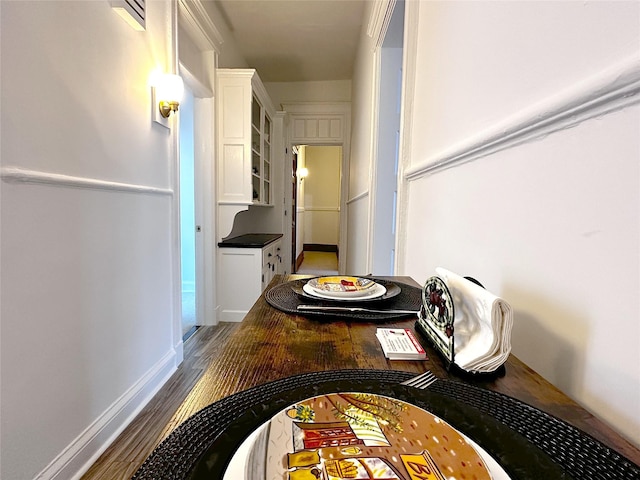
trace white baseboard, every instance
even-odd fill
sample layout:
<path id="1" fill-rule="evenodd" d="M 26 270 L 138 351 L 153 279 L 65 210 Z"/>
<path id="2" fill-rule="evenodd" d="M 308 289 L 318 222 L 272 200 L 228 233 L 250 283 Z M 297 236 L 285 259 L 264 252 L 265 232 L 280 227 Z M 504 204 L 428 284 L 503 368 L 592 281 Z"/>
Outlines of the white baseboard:
<path id="1" fill-rule="evenodd" d="M 181 364 L 184 359 L 184 343 L 182 339 L 182 335 L 178 338 L 178 342 L 174 345 L 175 356 L 174 354 L 174 362 L 176 366 L 176 367 L 180 364 Z"/>
<path id="2" fill-rule="evenodd" d="M 220 310 L 219 320 L 223 322 L 240 322 L 244 319 L 248 312 L 243 310 Z"/>
<path id="3" fill-rule="evenodd" d="M 118 399 L 83 432 L 73 441 L 46 467 L 33 480 L 76 480 L 80 478 L 153 397 L 176 370 L 176 352 L 172 349 L 162 358 L 126 392 Z"/>
<path id="4" fill-rule="evenodd" d="M 213 315 L 212 323 L 206 323 L 206 325 L 217 325 L 220 323 L 221 313 L 221 307 L 219 304 L 214 310 L 214 317 Z"/>

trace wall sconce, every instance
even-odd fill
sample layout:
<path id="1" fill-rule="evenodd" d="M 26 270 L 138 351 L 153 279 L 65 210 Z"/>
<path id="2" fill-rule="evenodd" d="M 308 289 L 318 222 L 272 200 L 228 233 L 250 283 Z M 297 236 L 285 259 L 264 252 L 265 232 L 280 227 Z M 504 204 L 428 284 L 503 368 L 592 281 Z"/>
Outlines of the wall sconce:
<path id="1" fill-rule="evenodd" d="M 163 74 L 157 76 L 154 81 L 155 85 L 152 87 L 153 97 L 154 121 L 168 128 L 168 119 L 172 112 L 176 113 L 179 107 L 179 103 L 182 99 L 184 91 L 184 86 L 182 78 L 178 75 L 172 74 Z"/>
<path id="2" fill-rule="evenodd" d="M 302 167 L 297 170 L 297 174 L 298 178 L 300 178 L 301 181 L 305 179 L 308 176 L 309 172 L 307 168 L 306 167 Z"/>

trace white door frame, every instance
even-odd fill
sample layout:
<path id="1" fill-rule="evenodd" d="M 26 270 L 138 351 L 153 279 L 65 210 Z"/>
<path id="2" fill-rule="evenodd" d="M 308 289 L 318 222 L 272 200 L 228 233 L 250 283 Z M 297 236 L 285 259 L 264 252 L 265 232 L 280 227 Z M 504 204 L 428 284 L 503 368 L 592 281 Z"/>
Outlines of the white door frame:
<path id="1" fill-rule="evenodd" d="M 413 99 L 415 95 L 415 84 L 419 12 L 420 2 L 405 1 L 403 52 L 403 67 L 400 129 L 397 202 L 396 217 L 396 225 L 395 266 L 394 275 L 402 275 L 404 271 L 405 259 L 406 233 L 409 185 L 405 177 L 405 171 L 411 166 L 411 141 L 412 131 Z"/>
<path id="2" fill-rule="evenodd" d="M 184 65 L 180 63 L 180 74 L 194 95 L 194 132 L 195 224 L 202 229 L 196 235 L 196 325 L 217 325 L 217 320 L 215 312 L 215 250 L 216 226 L 215 217 L 215 197 L 214 138 L 215 104 L 213 91 L 197 79 Z"/>
<path id="3" fill-rule="evenodd" d="M 372 154 L 369 207 L 370 211 L 369 238 L 369 254 L 367 258 L 367 271 L 376 275 L 393 275 L 396 262 L 392 258 L 392 253 L 395 249 L 395 225 L 394 220 L 397 209 L 398 172 L 394 169 L 397 161 L 399 167 L 399 142 L 400 112 L 396 111 L 400 101 L 400 96 L 396 95 L 401 88 L 400 75 L 402 59 L 400 49 L 381 48 L 376 51 L 375 63 L 379 76 L 375 91 L 377 92 L 374 143 Z M 382 89 L 394 87 L 393 91 L 383 93 Z M 389 163 L 393 159 L 393 164 Z"/>
<path id="4" fill-rule="evenodd" d="M 420 2 L 405 1 L 403 43 L 401 112 L 400 123 L 400 134 L 398 150 L 397 194 L 395 236 L 395 254 L 394 275 L 402 275 L 404 269 L 406 236 L 406 217 L 408 190 L 408 185 L 404 176 L 404 171 L 410 166 L 413 104 L 412 100 L 414 96 L 419 9 Z M 380 60 L 382 44 L 397 0 L 383 0 L 378 3 L 372 12 L 372 17 L 370 24 L 369 36 L 375 39 L 373 74 L 373 88 L 375 93 L 372 97 L 372 113 L 374 124 L 371 139 L 371 173 L 369 215 L 370 220 L 367 256 L 367 267 L 371 267 L 371 253 L 373 229 L 372 224 L 372 217 L 375 206 L 375 184 L 377 156 L 377 134 L 379 110 Z"/>
<path id="5" fill-rule="evenodd" d="M 173 28 L 175 32 L 185 32 L 201 54 L 197 67 L 202 77 L 195 76 L 182 62 L 175 66 L 194 94 L 194 149 L 196 176 L 196 191 L 201 191 L 196 196 L 196 224 L 201 226 L 202 230 L 196 237 L 196 322 L 205 325 L 215 325 L 217 321 L 216 313 L 215 274 L 216 263 L 215 258 L 216 219 L 215 156 L 215 79 L 219 49 L 223 39 L 218 29 L 200 2 L 186 2 L 182 0 L 174 3 L 176 11 Z M 182 328 L 180 262 L 179 177 L 173 182 L 179 186 L 175 190 L 173 202 L 177 217 L 176 226 L 177 231 L 174 242 L 174 286 L 173 290 L 174 304 L 174 343 L 178 358 L 177 363 L 182 362 Z M 179 63 L 179 37 L 174 48 L 175 57 Z M 179 163 L 175 169 L 179 173 Z M 177 163 L 179 158 L 176 152 Z"/>
<path id="6" fill-rule="evenodd" d="M 344 152 L 344 145 L 341 143 L 311 142 L 304 144 L 304 147 L 340 147 L 340 189 L 338 231 L 339 229 L 338 250 L 340 251 L 343 240 L 342 232 L 343 228 L 343 221 L 346 220 L 344 213 L 346 211 L 343 207 L 344 203 L 343 198 L 347 186 L 344 180 L 344 168 L 347 163 L 347 159 Z M 290 152 L 285 161 L 285 172 L 289 172 L 292 166 L 294 153 L 293 146 L 301 146 L 296 143 L 288 147 L 287 152 Z M 289 191 L 285 193 L 287 202 L 289 202 L 290 207 L 287 207 L 287 211 L 291 210 L 293 214 L 297 214 L 297 209 L 293 213 L 292 200 L 292 188 L 298 189 L 299 181 L 297 182 L 296 187 L 293 187 L 294 183 L 289 181 Z M 304 220 L 302 226 L 296 221 L 296 233 L 302 228 L 304 232 L 307 216 L 305 213 Z M 301 204 L 298 190 L 297 195 L 298 199 L 297 204 Z M 298 156 L 298 166 L 301 159 Z M 291 230 L 291 225 L 289 220 L 289 230 Z M 289 243 L 289 251 L 290 249 L 292 243 Z M 297 259 L 292 258 L 292 263 Z M 343 274 L 345 272 L 338 267 Z M 340 254 L 338 257 L 340 263 Z M 290 220 L 289 216 L 285 217 Z M 306 209 L 306 204 L 304 208 Z"/>
<path id="7" fill-rule="evenodd" d="M 349 179 L 350 135 L 351 107 L 350 102 L 303 102 L 297 103 L 284 104 L 283 108 L 287 115 L 285 124 L 286 150 L 284 166 L 284 178 L 288 179 L 292 163 L 292 146 L 297 145 L 322 146 L 342 146 L 340 210 L 339 255 L 339 273 L 345 273 L 347 256 L 347 203 Z M 284 190 L 284 204 L 287 215 L 283 217 L 283 242 L 289 247 L 285 264 L 290 269 L 291 224 L 289 215 L 297 213 L 292 211 L 292 185 L 291 181 L 285 181 Z"/>

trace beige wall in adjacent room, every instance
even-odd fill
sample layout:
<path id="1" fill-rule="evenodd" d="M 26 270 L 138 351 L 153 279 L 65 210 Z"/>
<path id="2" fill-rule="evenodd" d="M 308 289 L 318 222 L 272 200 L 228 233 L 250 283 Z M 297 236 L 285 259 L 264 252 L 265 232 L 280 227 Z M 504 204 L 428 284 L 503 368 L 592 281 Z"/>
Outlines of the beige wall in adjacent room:
<path id="1" fill-rule="evenodd" d="M 342 152 L 342 147 L 336 146 L 306 146 L 305 151 L 305 164 L 310 174 L 304 181 L 304 208 L 305 212 L 304 233 L 304 244 L 338 245 L 340 216 L 340 187 Z"/>

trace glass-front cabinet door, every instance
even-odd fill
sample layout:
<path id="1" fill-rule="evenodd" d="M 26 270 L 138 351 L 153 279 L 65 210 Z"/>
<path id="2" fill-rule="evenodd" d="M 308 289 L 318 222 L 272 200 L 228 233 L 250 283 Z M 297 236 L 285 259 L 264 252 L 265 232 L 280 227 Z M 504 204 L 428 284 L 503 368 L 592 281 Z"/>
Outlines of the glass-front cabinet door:
<path id="1" fill-rule="evenodd" d="M 271 192 L 270 190 L 271 180 L 271 121 L 265 111 L 264 119 L 263 140 L 264 138 L 263 151 L 263 200 L 265 204 L 271 204 Z"/>
<path id="2" fill-rule="evenodd" d="M 258 204 L 267 205 L 271 204 L 271 145 L 272 125 L 271 120 L 265 110 L 256 96 L 252 97 L 252 119 L 251 124 L 252 136 L 252 175 L 253 203 Z"/>
<path id="3" fill-rule="evenodd" d="M 252 198 L 254 203 L 261 203 L 261 187 L 262 165 L 262 123 L 261 121 L 262 117 L 261 106 L 255 96 L 253 96 L 252 103 L 251 128 L 251 141 L 252 163 L 252 190 L 253 188 Z"/>

